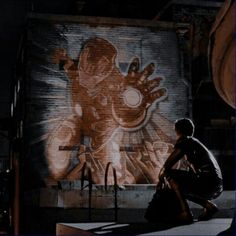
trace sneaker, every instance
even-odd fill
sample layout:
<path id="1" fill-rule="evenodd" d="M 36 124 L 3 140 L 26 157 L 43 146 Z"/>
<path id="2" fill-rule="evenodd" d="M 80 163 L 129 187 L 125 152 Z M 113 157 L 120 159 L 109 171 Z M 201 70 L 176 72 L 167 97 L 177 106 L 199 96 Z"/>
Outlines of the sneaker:
<path id="1" fill-rule="evenodd" d="M 198 221 L 206 221 L 212 218 L 213 215 L 218 211 L 218 207 L 214 204 L 212 202 L 208 201 L 205 208 L 204 207 L 204 212 L 198 217 Z"/>

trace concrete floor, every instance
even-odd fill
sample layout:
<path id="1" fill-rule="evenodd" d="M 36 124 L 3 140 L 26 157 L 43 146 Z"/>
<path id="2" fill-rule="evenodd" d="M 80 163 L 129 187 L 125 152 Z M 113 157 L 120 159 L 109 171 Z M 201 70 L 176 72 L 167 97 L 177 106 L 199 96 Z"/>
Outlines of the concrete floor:
<path id="1" fill-rule="evenodd" d="M 210 221 L 199 221 L 195 220 L 193 224 L 185 225 L 177 225 L 161 223 L 147 223 L 143 216 L 145 209 L 119 209 L 118 214 L 118 221 L 114 222 L 109 222 L 96 221 L 96 216 L 97 214 L 104 217 L 104 214 L 96 213 L 93 209 L 92 215 L 92 219 L 90 222 L 70 223 L 56 223 L 56 235 L 78 235 L 82 236 L 103 235 L 127 235 L 125 236 L 134 235 L 182 235 L 217 235 L 221 232 L 229 228 L 231 224 L 235 208 L 235 191 L 224 191 L 220 197 L 214 201 L 220 209 L 213 217 Z M 189 202 L 195 218 L 201 213 L 202 209 L 197 205 Z M 110 220 L 114 219 L 114 215 L 110 212 Z"/>
<path id="2" fill-rule="evenodd" d="M 150 224 L 144 219 L 144 215 L 146 208 L 123 208 L 119 207 L 117 214 L 117 219 L 116 221 L 114 208 L 106 209 L 100 209 L 92 208 L 90 212 L 88 208 L 70 208 L 48 207 L 28 207 L 26 206 L 22 212 L 22 217 L 23 221 L 21 225 L 21 229 L 22 235 L 55 235 L 57 230 L 58 235 L 78 235 L 82 236 L 99 235 L 164 235 L 216 235 L 220 232 L 228 228 L 231 223 L 233 217 L 235 206 L 235 191 L 224 191 L 219 198 L 214 201 L 220 209 L 210 221 L 202 222 L 195 221 L 193 224 L 180 226 L 160 223 Z M 195 220 L 202 210 L 199 206 L 190 202 L 190 206 L 194 215 Z"/>
<path id="3" fill-rule="evenodd" d="M 202 222 L 195 222 L 189 225 L 176 226 L 172 225 L 157 224 L 151 223 L 119 223 L 107 222 L 79 223 L 68 224 L 64 223 L 57 224 L 56 235 L 80 235 L 84 236 L 97 235 L 141 235 L 202 235 L 216 235 L 223 231 L 229 227 L 231 223 L 231 218 L 218 218 L 216 219 L 212 219 L 208 221 Z"/>

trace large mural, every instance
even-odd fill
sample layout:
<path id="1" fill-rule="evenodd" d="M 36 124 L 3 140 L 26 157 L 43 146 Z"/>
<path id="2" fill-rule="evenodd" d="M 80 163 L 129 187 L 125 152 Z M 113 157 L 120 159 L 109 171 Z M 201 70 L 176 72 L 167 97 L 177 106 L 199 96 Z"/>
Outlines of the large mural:
<path id="1" fill-rule="evenodd" d="M 37 174 L 40 180 L 47 184 L 52 181 L 67 180 L 81 180 L 84 165 L 91 170 L 92 181 L 97 184 L 104 184 L 106 168 L 110 164 L 116 171 L 118 184 L 157 184 L 159 171 L 172 149 L 175 139 L 173 127 L 173 122 L 178 118 L 189 115 L 188 102 L 188 84 L 182 76 L 178 38 L 173 28 L 160 29 L 156 26 L 139 26 L 99 24 L 94 25 L 72 21 L 52 22 L 46 20 L 35 19 L 31 21 L 28 36 L 28 45 L 26 89 L 27 103 L 26 107 L 27 113 L 24 123 L 26 138 L 25 142 L 26 152 L 25 162 L 27 163 L 29 176 L 31 171 Z M 114 183 L 113 171 L 108 171 L 108 183 Z"/>

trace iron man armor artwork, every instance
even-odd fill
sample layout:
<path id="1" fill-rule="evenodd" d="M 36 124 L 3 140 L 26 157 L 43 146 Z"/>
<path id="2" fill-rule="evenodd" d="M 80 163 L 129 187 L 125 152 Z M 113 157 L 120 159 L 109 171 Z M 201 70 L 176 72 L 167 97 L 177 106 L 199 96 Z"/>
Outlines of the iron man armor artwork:
<path id="1" fill-rule="evenodd" d="M 153 146 L 146 142 L 145 147 L 140 147 L 134 150 L 133 154 L 128 155 L 122 151 L 119 142 L 111 141 L 114 136 L 121 130 L 129 132 L 133 132 L 138 130 L 148 122 L 153 108 L 158 103 L 167 97 L 167 89 L 159 86 L 163 78 L 159 77 L 150 79 L 148 78 L 154 73 L 155 67 L 154 63 L 150 63 L 142 71 L 140 64 L 139 58 L 134 58 L 130 63 L 126 76 L 121 73 L 116 61 L 117 57 L 117 50 L 111 43 L 104 39 L 100 38 L 92 38 L 86 41 L 77 60 L 72 60 L 65 49 L 57 49 L 53 54 L 53 62 L 57 64 L 62 68 L 69 79 L 72 112 L 53 130 L 47 141 L 45 153 L 51 175 L 55 180 L 64 179 L 77 179 L 81 177 L 81 170 L 84 163 L 88 163 L 92 172 L 92 179 L 94 183 L 99 184 L 104 183 L 104 174 L 107 163 L 111 162 L 117 173 L 117 179 L 119 184 L 132 183 L 152 183 L 157 181 L 157 176 L 160 164 L 158 159 L 154 154 Z M 68 150 L 61 151 L 59 147 L 80 147 L 76 156 L 78 163 L 73 167 L 71 167 L 72 157 L 71 159 L 72 151 Z M 170 146 L 167 145 L 164 152 L 169 153 Z M 113 182 L 112 177 L 108 176 L 108 182 Z M 146 155 L 149 161 L 145 160 L 145 152 L 150 152 Z M 134 154 L 136 158 L 131 158 Z"/>

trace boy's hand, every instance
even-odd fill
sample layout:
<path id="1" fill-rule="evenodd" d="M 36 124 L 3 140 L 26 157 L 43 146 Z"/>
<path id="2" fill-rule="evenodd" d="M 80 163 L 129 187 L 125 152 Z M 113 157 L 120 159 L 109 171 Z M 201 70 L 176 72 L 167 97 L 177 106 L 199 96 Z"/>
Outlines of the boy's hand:
<path id="1" fill-rule="evenodd" d="M 165 169 L 166 168 L 162 167 L 159 173 L 159 182 L 162 182 L 164 179 L 166 172 L 165 174 Z"/>

